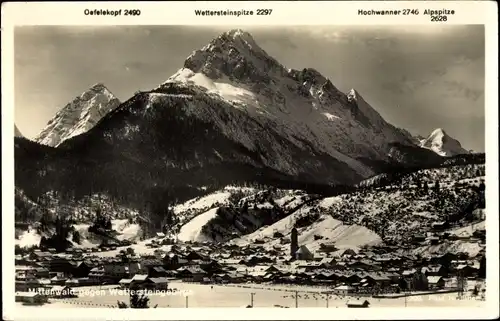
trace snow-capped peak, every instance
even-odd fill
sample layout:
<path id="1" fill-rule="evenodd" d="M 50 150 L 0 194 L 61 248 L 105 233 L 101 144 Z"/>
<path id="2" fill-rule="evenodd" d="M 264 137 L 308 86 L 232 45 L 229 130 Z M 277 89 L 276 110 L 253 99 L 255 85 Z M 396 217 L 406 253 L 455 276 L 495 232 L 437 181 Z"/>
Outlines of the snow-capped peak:
<path id="1" fill-rule="evenodd" d="M 452 156 L 460 154 L 465 154 L 470 153 L 462 147 L 459 141 L 451 137 L 441 128 L 436 128 L 427 138 L 420 140 L 421 147 L 426 148 L 432 150 L 438 154 L 442 156 Z"/>
<path id="2" fill-rule="evenodd" d="M 83 133 L 94 127 L 97 122 L 109 112 L 113 110 L 120 105 L 120 101 L 111 93 L 103 83 L 96 83 L 68 104 L 57 113 L 35 139 L 39 143 L 56 147 L 65 140 Z"/>
<path id="3" fill-rule="evenodd" d="M 357 100 L 357 94 L 355 90 L 356 89 L 351 89 L 348 93 L 347 95 L 348 99 L 349 102 Z"/>
<path id="4" fill-rule="evenodd" d="M 376 110 L 354 89 L 346 93 L 340 91 L 333 85 L 332 81 L 313 68 L 304 68 L 299 70 L 286 68 L 257 45 L 254 39 L 249 33 L 238 28 L 221 34 L 202 48 L 193 52 L 186 60 L 183 67 L 158 88 L 170 83 L 177 83 L 183 86 L 195 85 L 206 89 L 205 93 L 219 95 L 223 100 L 234 104 L 235 108 L 242 109 L 260 122 L 271 123 L 273 128 L 278 127 L 287 137 L 301 146 L 305 142 L 347 164 L 363 175 L 368 175 L 373 171 L 357 159 L 365 157 L 387 158 L 388 143 L 415 144 L 410 136 L 386 122 Z"/>
<path id="5" fill-rule="evenodd" d="M 271 80 L 268 74 L 278 70 L 285 72 L 283 66 L 270 56 L 258 45 L 250 34 L 240 29 L 235 29 L 224 33 L 213 39 L 210 43 L 199 50 L 194 51 L 185 61 L 184 67 L 189 69 L 196 73 L 201 73 L 213 80 L 219 79 L 226 77 L 249 83 L 267 83 Z"/>

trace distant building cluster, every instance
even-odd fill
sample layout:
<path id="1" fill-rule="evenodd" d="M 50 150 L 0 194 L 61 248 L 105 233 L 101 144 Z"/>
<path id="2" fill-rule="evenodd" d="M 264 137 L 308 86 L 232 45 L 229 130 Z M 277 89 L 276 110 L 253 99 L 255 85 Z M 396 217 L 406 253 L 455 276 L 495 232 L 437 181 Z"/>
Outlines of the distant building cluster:
<path id="1" fill-rule="evenodd" d="M 169 282 L 175 280 L 211 284 L 261 283 L 331 286 L 331 294 L 344 296 L 357 295 L 369 295 L 410 291 L 430 291 L 464 286 L 466 280 L 484 278 L 485 259 L 484 250 L 472 257 L 462 254 L 445 253 L 425 256 L 398 255 L 393 248 L 386 246 L 373 247 L 368 250 L 337 249 L 332 245 L 324 244 L 316 254 L 306 246 L 298 244 L 298 231 L 294 227 L 291 232 L 290 256 L 275 248 L 266 252 L 260 245 L 250 244 L 246 246 L 203 244 L 180 244 L 162 245 L 150 255 L 136 255 L 133 250 L 123 250 L 109 257 L 98 256 L 89 249 L 72 249 L 65 253 L 56 253 L 52 248 L 47 251 L 34 250 L 23 255 L 16 255 L 16 299 L 31 304 L 42 304 L 47 297 L 56 298 L 71 297 L 77 295 L 73 289 L 81 286 L 98 285 L 117 285 L 123 289 L 142 289 L 164 291 L 169 289 Z M 155 244 L 162 244 L 164 235 L 158 233 Z"/>

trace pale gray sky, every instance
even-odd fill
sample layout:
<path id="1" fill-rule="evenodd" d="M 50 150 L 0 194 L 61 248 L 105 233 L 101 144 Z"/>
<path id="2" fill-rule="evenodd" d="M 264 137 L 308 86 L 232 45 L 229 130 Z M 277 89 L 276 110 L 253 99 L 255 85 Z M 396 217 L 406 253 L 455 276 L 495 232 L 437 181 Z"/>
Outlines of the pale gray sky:
<path id="1" fill-rule="evenodd" d="M 344 92 L 354 88 L 388 121 L 415 134 L 426 135 L 439 126 L 459 140 L 465 148 L 484 152 L 484 26 L 388 26 L 384 27 L 338 26 L 312 27 L 239 27 L 250 32 L 261 47 L 287 67 L 298 69 L 309 67 L 317 69 Z M 186 57 L 222 32 L 237 27 L 118 26 L 106 27 L 59 27 L 30 26 L 15 28 L 15 122 L 24 135 L 31 138 L 37 135 L 55 113 L 75 97 L 97 82 L 103 82 L 122 102 L 139 90 L 147 90 L 155 87 L 181 68 Z"/>

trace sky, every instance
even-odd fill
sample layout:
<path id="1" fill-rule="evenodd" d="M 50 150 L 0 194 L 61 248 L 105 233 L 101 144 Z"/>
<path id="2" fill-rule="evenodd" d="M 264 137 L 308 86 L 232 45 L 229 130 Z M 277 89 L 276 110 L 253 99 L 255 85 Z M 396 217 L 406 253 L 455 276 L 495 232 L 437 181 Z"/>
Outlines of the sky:
<path id="1" fill-rule="evenodd" d="M 442 128 L 451 136 L 459 140 L 466 149 L 484 151 L 485 108 L 484 103 L 485 69 L 484 44 L 484 26 L 331 26 L 235 27 L 137 26 L 30 26 L 16 27 L 14 40 L 15 124 L 26 137 L 33 138 L 43 129 L 56 112 L 95 83 L 103 83 L 123 102 L 139 90 L 149 90 L 163 82 L 183 66 L 184 61 L 193 51 L 202 47 L 224 31 L 240 28 L 251 33 L 257 43 L 270 55 L 287 67 L 297 69 L 314 68 L 330 79 L 335 86 L 346 93 L 353 87 L 389 122 L 396 126 L 409 130 L 412 134 L 426 136 L 436 128 Z"/>

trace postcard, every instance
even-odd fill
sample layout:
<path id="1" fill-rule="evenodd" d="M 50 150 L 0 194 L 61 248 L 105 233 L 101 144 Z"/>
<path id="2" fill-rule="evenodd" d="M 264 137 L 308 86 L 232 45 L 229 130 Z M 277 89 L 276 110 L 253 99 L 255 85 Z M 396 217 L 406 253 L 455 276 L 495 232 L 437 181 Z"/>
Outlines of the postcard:
<path id="1" fill-rule="evenodd" d="M 128 319 L 132 320 L 351 319 L 470 319 L 498 317 L 498 50 L 497 3 L 482 1 L 368 1 L 184 2 L 7 2 L 2 5 L 2 127 L 3 315 L 6 320 Z"/>

